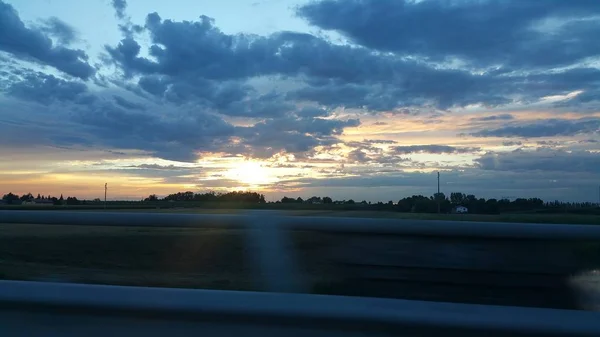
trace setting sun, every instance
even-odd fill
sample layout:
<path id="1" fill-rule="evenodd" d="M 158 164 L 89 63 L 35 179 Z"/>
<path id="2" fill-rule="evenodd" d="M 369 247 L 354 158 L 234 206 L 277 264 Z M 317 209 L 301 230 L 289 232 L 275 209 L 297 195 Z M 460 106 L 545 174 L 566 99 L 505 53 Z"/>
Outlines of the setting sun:
<path id="1" fill-rule="evenodd" d="M 227 178 L 238 181 L 245 184 L 253 186 L 257 186 L 269 184 L 274 182 L 277 180 L 275 176 L 270 173 L 268 168 L 265 168 L 261 163 L 257 162 L 249 161 L 238 164 L 233 168 L 226 172 L 226 176 Z"/>

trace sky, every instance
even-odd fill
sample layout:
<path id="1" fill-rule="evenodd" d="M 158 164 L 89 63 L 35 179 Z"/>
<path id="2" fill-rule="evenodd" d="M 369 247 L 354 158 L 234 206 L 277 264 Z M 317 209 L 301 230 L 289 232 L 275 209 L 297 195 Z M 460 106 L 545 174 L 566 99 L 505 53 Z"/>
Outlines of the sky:
<path id="1" fill-rule="evenodd" d="M 286 196 L 327 196 L 342 200 L 395 201 L 414 194 L 431 195 L 437 190 L 437 171 L 442 193 L 461 192 L 487 198 L 537 197 L 548 200 L 598 202 L 600 181 L 600 0 L 264 0 L 87 0 L 0 0 L 0 193 L 69 195 L 90 199 L 103 196 L 105 182 L 109 187 L 108 198 L 138 200 L 152 194 L 162 196 L 180 191 L 217 191 L 248 190 L 264 193 L 269 201 Z"/>

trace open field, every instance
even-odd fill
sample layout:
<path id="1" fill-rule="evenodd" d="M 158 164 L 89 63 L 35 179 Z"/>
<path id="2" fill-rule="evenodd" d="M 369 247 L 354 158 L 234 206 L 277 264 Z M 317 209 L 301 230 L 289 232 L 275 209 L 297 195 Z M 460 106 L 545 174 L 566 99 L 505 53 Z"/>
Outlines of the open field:
<path id="1" fill-rule="evenodd" d="M 274 211 L 283 215 L 296 216 L 350 217 L 369 218 L 407 219 L 422 220 L 470 221 L 479 222 L 502 222 L 525 223 L 569 224 L 579 224 L 600 225 L 600 215 L 572 214 L 540 214 L 512 213 L 491 215 L 477 214 L 439 214 L 417 213 L 409 213 L 378 211 L 355 211 L 307 210 L 282 210 L 280 211 Z M 171 213 L 212 214 L 241 214 L 250 210 L 238 209 L 213 209 L 191 208 L 167 208 L 163 209 L 123 209 L 115 210 L 111 209 L 110 211 L 129 212 L 148 212 Z"/>
<path id="2" fill-rule="evenodd" d="M 317 207 L 313 207 L 309 209 L 282 209 L 263 207 L 254 208 L 242 207 L 234 207 L 230 208 L 222 207 L 211 208 L 185 207 L 133 207 L 126 205 L 109 206 L 107 211 L 114 212 L 182 213 L 203 214 L 239 214 L 253 210 L 278 212 L 283 215 L 300 216 L 349 217 L 430 220 L 465 221 L 488 222 L 544 223 L 551 224 L 579 224 L 600 225 L 600 215 L 594 214 L 554 213 L 550 214 L 540 213 L 507 213 L 490 215 L 484 214 L 442 214 L 420 213 L 408 213 L 388 211 L 366 210 L 324 209 Z M 0 210 L 25 210 L 48 211 L 104 211 L 103 207 L 77 206 L 59 206 L 47 207 L 25 206 L 5 206 L 0 206 Z"/>
<path id="3" fill-rule="evenodd" d="M 293 238 L 300 269 L 312 292 L 325 293 L 473 302 L 482 303 L 575 308 L 571 291 L 565 288 L 566 276 L 600 267 L 600 242 L 548 242 L 537 240 L 476 240 L 457 238 L 440 238 L 396 237 L 362 234 L 358 236 L 309 232 L 295 232 Z M 245 243 L 245 232 L 240 230 L 183 228 L 43 225 L 27 224 L 0 224 L 0 279 L 33 280 L 86 283 L 237 290 L 260 290 L 255 267 L 252 253 Z M 303 212 L 296 215 L 326 215 Z M 350 214 L 354 216 L 366 216 L 362 213 Z M 330 216 L 349 215 L 345 213 Z"/>
<path id="4" fill-rule="evenodd" d="M 77 226 L 55 226 L 16 224 L 1 224 L 0 229 L 0 278 L 9 279 L 40 280 L 51 280 L 71 282 L 180 287 L 201 287 L 221 289 L 253 289 L 251 274 L 245 256 L 241 233 L 237 231 L 181 228 L 160 228 Z"/>
<path id="5" fill-rule="evenodd" d="M 381 218 L 427 220 L 470 221 L 485 222 L 510 222 L 533 223 L 566 224 L 600 224 L 600 208 L 578 210 L 576 209 L 563 212 L 547 213 L 551 210 L 546 210 L 538 212 L 506 213 L 496 214 L 443 214 L 421 213 L 408 213 L 385 210 L 375 210 L 361 209 L 362 205 L 321 205 L 299 204 L 209 204 L 199 206 L 192 203 L 145 204 L 141 203 L 115 203 L 108 203 L 107 211 L 114 212 L 145 212 L 176 213 L 227 214 L 238 214 L 249 211 L 268 211 L 279 212 L 284 215 L 301 216 L 323 216 L 346 217 Z M 104 207 L 100 205 L 33 206 L 29 205 L 18 206 L 6 205 L 0 205 L 0 210 L 25 210 L 48 211 L 103 211 Z"/>

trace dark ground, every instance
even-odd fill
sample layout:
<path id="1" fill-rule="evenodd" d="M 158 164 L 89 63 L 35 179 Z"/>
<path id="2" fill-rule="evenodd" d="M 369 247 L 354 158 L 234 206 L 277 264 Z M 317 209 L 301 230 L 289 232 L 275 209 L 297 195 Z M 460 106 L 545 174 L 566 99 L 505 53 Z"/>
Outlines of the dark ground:
<path id="1" fill-rule="evenodd" d="M 573 276 L 600 268 L 600 242 L 547 242 L 531 240 L 480 240 L 427 237 L 394 237 L 378 235 L 338 235 L 310 232 L 296 232 L 294 237 L 299 263 L 312 292 L 320 293 L 478 303 L 569 308 L 581 308 L 580 292 L 572 287 Z M 0 278 L 7 279 L 170 287 L 202 288 L 234 290 L 259 290 L 251 254 L 244 242 L 244 232 L 237 230 L 178 228 L 160 228 L 2 224 L 0 228 Z"/>

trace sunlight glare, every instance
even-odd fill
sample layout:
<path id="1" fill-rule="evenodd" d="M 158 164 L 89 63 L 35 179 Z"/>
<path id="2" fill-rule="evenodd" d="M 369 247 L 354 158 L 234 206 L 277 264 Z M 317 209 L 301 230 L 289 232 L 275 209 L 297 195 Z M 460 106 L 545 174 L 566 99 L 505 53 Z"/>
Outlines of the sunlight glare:
<path id="1" fill-rule="evenodd" d="M 237 164 L 226 173 L 226 177 L 230 179 L 235 180 L 248 185 L 255 186 L 266 185 L 275 182 L 277 179 L 270 173 L 268 169 L 264 167 L 261 163 L 257 162 L 249 161 L 245 161 L 245 162 Z"/>

